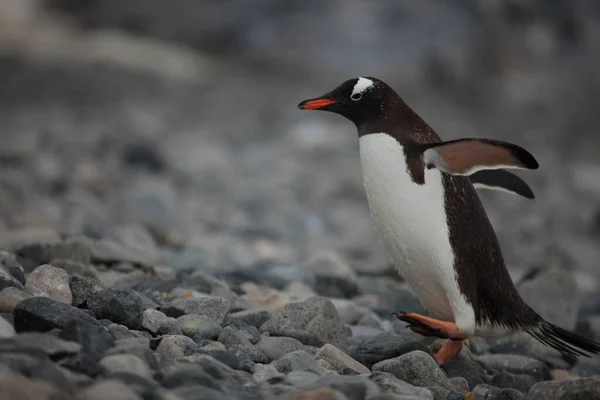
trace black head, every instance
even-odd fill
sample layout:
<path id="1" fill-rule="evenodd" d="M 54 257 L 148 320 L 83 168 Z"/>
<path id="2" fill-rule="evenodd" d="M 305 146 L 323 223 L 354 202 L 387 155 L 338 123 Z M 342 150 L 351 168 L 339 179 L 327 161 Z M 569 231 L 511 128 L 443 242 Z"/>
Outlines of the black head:
<path id="1" fill-rule="evenodd" d="M 330 92 L 317 98 L 305 100 L 297 106 L 301 109 L 330 111 L 341 115 L 353 122 L 358 127 L 374 120 L 385 113 L 390 103 L 397 99 L 395 91 L 382 81 L 378 79 L 370 77 L 362 77 L 351 79 L 346 81 Z"/>

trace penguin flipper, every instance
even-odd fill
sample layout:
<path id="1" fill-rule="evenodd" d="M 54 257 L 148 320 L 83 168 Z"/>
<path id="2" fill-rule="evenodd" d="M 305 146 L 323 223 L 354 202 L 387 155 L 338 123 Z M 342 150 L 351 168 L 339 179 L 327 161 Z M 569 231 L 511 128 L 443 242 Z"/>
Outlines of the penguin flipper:
<path id="1" fill-rule="evenodd" d="M 481 170 L 474 173 L 469 176 L 470 179 L 475 188 L 480 189 L 487 189 L 503 191 L 530 199 L 534 199 L 535 196 L 532 190 L 526 182 L 518 176 L 508 171 L 500 169 L 498 170 Z"/>
<path id="2" fill-rule="evenodd" d="M 478 171 L 485 170 L 510 169 L 537 169 L 539 165 L 534 156 L 520 146 L 507 142 L 489 139 L 479 139 L 467 138 L 443 142 L 426 144 L 421 146 L 424 162 L 428 168 L 434 167 L 448 174 L 466 176 L 471 175 Z"/>

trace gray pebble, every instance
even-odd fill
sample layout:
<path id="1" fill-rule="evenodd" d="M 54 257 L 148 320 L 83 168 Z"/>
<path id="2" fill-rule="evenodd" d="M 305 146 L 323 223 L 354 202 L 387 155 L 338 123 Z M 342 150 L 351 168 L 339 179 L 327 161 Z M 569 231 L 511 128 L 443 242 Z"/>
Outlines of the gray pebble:
<path id="1" fill-rule="evenodd" d="M 350 355 L 359 362 L 369 368 L 380 361 L 390 359 L 415 350 L 419 350 L 429 352 L 429 348 L 425 345 L 421 339 L 415 339 L 410 336 L 404 336 L 388 332 L 384 332 L 361 342 L 358 346 L 351 348 Z"/>
<path id="2" fill-rule="evenodd" d="M 381 361 L 373 366 L 372 371 L 378 371 L 389 372 L 399 379 L 419 387 L 440 387 L 446 389 L 452 390 L 453 388 L 446 375 L 439 367 L 435 360 L 429 354 L 417 350 L 392 359 Z"/>
<path id="3" fill-rule="evenodd" d="M 27 298 L 33 297 L 31 295 L 15 287 L 10 286 L 5 288 L 0 291 L 0 312 L 5 313 L 13 313 L 14 309 L 18 303 Z"/>
<path id="4" fill-rule="evenodd" d="M 249 310 L 240 311 L 230 314 L 229 317 L 234 324 L 237 321 L 242 321 L 247 323 L 253 326 L 258 328 L 272 317 L 272 313 L 267 310 L 263 309 L 247 309 Z"/>
<path id="5" fill-rule="evenodd" d="M 156 336 L 160 329 L 160 334 L 181 334 L 182 332 L 178 322 L 175 318 L 168 317 L 163 313 L 159 311 L 152 309 L 146 309 L 143 313 L 143 317 L 141 325 L 141 328 L 146 330 Z"/>
<path id="6" fill-rule="evenodd" d="M 458 360 L 454 359 L 449 361 L 443 365 L 441 367 L 450 378 L 457 377 L 461 377 L 466 379 L 468 383 L 468 388 L 472 388 L 479 384 L 486 384 L 490 381 L 484 370 L 479 363 L 465 360 Z"/>
<path id="7" fill-rule="evenodd" d="M 394 393 L 399 395 L 410 396 L 414 396 L 421 399 L 428 400 L 433 400 L 434 398 L 433 393 L 428 389 L 415 386 L 399 379 L 390 373 L 379 371 L 374 371 L 369 375 L 369 379 L 378 385 L 382 391 Z"/>
<path id="8" fill-rule="evenodd" d="M 261 332 L 268 332 L 274 336 L 284 336 L 296 338 L 302 343 L 319 347 L 327 343 L 329 343 L 345 351 L 348 349 L 348 332 L 344 324 L 340 319 L 334 306 L 330 300 L 322 297 L 317 296 L 302 302 L 289 303 L 275 313 L 272 318 L 261 326 Z"/>
<path id="9" fill-rule="evenodd" d="M 527 374 L 539 380 L 544 379 L 550 379 L 550 373 L 548 368 L 539 360 L 526 356 L 515 354 L 486 354 L 475 357 L 475 361 L 481 364 L 486 370 L 495 371 L 504 371 L 519 374 Z"/>
<path id="10" fill-rule="evenodd" d="M 190 338 L 186 336 L 180 335 L 167 335 L 162 338 L 156 350 L 156 352 L 162 355 L 175 359 L 188 355 L 198 350 L 198 345 Z"/>
<path id="11" fill-rule="evenodd" d="M 207 296 L 205 297 L 196 297 L 178 298 L 163 306 L 160 310 L 170 317 L 178 318 L 183 315 L 190 314 L 196 314 L 208 317 L 219 323 L 222 323 L 230 308 L 231 304 L 228 300 L 220 297 Z"/>
<path id="12" fill-rule="evenodd" d="M 104 400 L 108 399 L 115 400 L 141 400 L 141 398 L 126 385 L 119 380 L 113 379 L 107 379 L 105 380 L 97 381 L 80 391 L 77 395 L 75 400 Z"/>
<path id="13" fill-rule="evenodd" d="M 52 358 L 62 358 L 66 356 L 75 354 L 80 351 L 82 346 L 78 343 L 61 339 L 51 334 L 34 332 L 23 332 L 9 339 L 0 340 L 0 351 L 7 351 L 19 349 L 39 349 Z"/>
<path id="14" fill-rule="evenodd" d="M 257 348 L 248 340 L 244 334 L 231 326 L 228 326 L 224 328 L 219 336 L 218 341 L 226 346 L 229 351 L 231 351 L 235 354 L 244 354 L 250 357 L 251 360 L 256 363 L 268 363 L 269 361 L 267 355 L 261 350 Z"/>
<path id="15" fill-rule="evenodd" d="M 103 284 L 95 279 L 86 277 L 74 276 L 69 277 L 69 283 L 71 291 L 73 296 L 73 300 L 72 305 L 78 307 L 87 302 L 88 299 L 93 295 L 105 289 Z"/>
<path id="16" fill-rule="evenodd" d="M 116 354 L 114 355 L 110 355 L 103 357 L 100 361 L 100 366 L 106 371 L 110 373 L 130 373 L 149 380 L 153 380 L 153 375 L 149 367 L 143 360 L 136 356 L 131 354 Z"/>
<path id="17" fill-rule="evenodd" d="M 69 277 L 66 271 L 48 264 L 45 264 L 38 267 L 29 274 L 25 286 L 25 291 L 33 296 L 47 297 L 54 300 L 70 305 L 73 301 L 71 290 L 69 286 Z"/>
<path id="18" fill-rule="evenodd" d="M 143 309 L 141 299 L 134 290 L 126 289 L 106 289 L 92 295 L 87 301 L 88 307 L 96 316 L 99 319 L 105 318 L 115 323 L 118 323 L 126 326 L 130 329 L 140 329 L 143 317 Z"/>
<path id="19" fill-rule="evenodd" d="M 323 368 L 319 366 L 311 355 L 305 351 L 300 350 L 289 353 L 285 355 L 275 362 L 276 369 L 280 372 L 286 374 L 292 371 L 308 371 L 316 373 L 320 375 L 324 374 L 326 372 Z"/>
<path id="20" fill-rule="evenodd" d="M 266 336 L 262 336 L 260 341 L 255 346 L 265 353 L 270 361 L 278 360 L 279 358 L 288 353 L 299 350 L 304 350 L 305 346 L 301 342 L 296 339 L 288 337 Z"/>
<path id="21" fill-rule="evenodd" d="M 203 339 L 216 340 L 222 331 L 222 328 L 220 324 L 206 316 L 195 314 L 181 315 L 177 320 L 178 321 L 183 334 L 197 341 Z"/>

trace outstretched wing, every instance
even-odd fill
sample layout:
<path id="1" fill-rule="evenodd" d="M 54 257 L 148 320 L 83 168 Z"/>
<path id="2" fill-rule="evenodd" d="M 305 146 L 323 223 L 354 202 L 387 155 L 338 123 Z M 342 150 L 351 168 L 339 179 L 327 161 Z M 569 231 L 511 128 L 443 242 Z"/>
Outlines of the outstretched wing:
<path id="1" fill-rule="evenodd" d="M 470 138 L 423 145 L 422 149 L 423 159 L 428 168 L 436 168 L 446 173 L 453 175 L 469 176 L 472 182 L 476 188 L 482 188 L 505 191 L 531 199 L 535 197 L 530 187 L 520 177 L 502 169 L 537 169 L 539 165 L 535 158 L 528 151 L 517 145 L 511 143 L 489 139 L 476 139 Z"/>
<path id="2" fill-rule="evenodd" d="M 427 166 L 432 166 L 444 172 L 454 175 L 470 175 L 480 170 L 511 169 L 537 169 L 540 165 L 530 153 L 521 147 L 511 143 L 488 139 L 461 139 L 452 141 L 424 145 L 423 157 Z"/>
<path id="3" fill-rule="evenodd" d="M 519 195 L 529 199 L 534 199 L 535 196 L 532 190 L 524 180 L 511 172 L 499 169 L 501 170 L 483 170 L 476 172 L 469 176 L 470 179 L 475 188 L 480 189 L 487 189 L 503 191 L 513 194 Z"/>

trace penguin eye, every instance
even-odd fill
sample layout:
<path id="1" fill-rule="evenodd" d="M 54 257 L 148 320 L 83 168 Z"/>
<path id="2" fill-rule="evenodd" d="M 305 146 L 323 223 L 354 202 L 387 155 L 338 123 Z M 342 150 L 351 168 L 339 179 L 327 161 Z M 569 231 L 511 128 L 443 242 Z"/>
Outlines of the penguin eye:
<path id="1" fill-rule="evenodd" d="M 359 101 L 362 97 L 362 93 L 355 93 L 350 96 L 353 101 Z"/>

